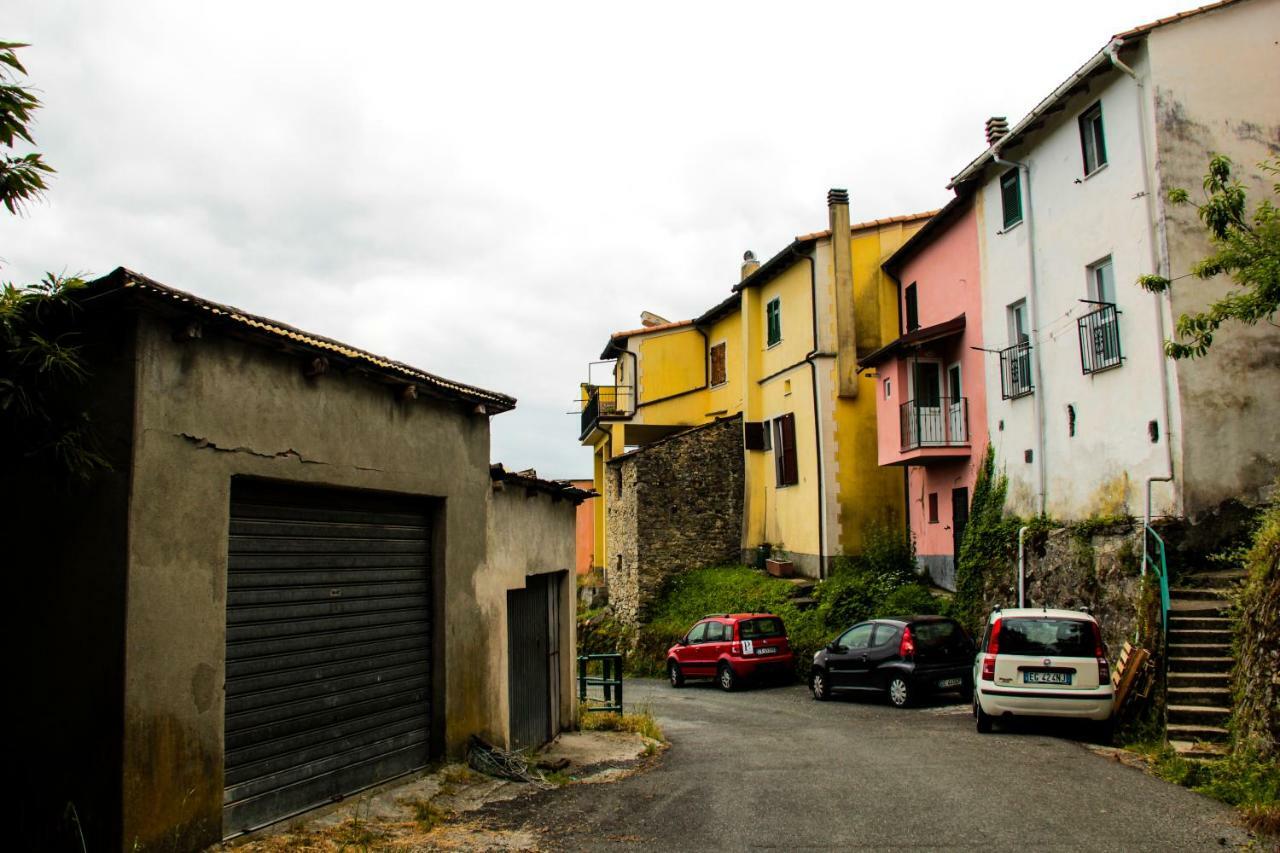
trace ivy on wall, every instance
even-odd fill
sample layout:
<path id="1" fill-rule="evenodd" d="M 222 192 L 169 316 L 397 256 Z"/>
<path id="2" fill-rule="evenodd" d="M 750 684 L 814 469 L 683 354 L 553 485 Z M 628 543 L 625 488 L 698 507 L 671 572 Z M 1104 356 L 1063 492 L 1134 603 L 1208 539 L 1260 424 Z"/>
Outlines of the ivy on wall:
<path id="1" fill-rule="evenodd" d="M 954 616 L 976 635 L 980 634 L 987 614 L 988 602 L 998 595 L 1000 587 L 1007 587 L 1009 568 L 1016 559 L 1017 519 L 1006 517 L 1004 507 L 1007 489 L 1007 476 L 995 472 L 993 448 L 988 444 L 978 473 L 970 508 L 970 516 L 962 537 L 956 564 L 956 592 L 953 605 Z"/>

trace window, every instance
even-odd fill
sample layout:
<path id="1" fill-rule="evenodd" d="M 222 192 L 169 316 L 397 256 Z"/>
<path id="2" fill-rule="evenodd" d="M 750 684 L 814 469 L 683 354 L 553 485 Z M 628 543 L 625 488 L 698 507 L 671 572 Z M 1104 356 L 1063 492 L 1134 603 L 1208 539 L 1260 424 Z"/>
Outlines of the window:
<path id="1" fill-rule="evenodd" d="M 1112 258 L 1109 256 L 1088 267 L 1089 289 L 1090 299 L 1096 302 L 1114 304 L 1116 295 Z"/>
<path id="2" fill-rule="evenodd" d="M 1087 272 L 1089 300 L 1094 303 L 1091 311 L 1078 319 L 1082 372 L 1087 375 L 1118 366 L 1122 363 L 1118 324 L 1118 311 L 1115 304 L 1116 294 L 1113 259 L 1109 256 L 1085 268 Z"/>
<path id="3" fill-rule="evenodd" d="M 937 493 L 929 493 L 928 498 L 928 522 L 932 524 L 938 523 L 939 519 L 939 505 Z"/>
<path id="4" fill-rule="evenodd" d="M 848 630 L 836 641 L 837 645 L 843 647 L 847 650 L 857 650 L 869 648 L 874 623 L 864 623 Z"/>
<path id="5" fill-rule="evenodd" d="M 705 642 L 722 642 L 724 639 L 724 624 L 720 622 L 711 622 L 707 624 L 705 638 Z"/>
<path id="6" fill-rule="evenodd" d="M 795 423 L 793 414 L 789 413 L 773 420 L 774 436 L 773 446 L 776 474 L 776 485 L 780 487 L 798 484 L 798 476 L 795 440 Z"/>
<path id="7" fill-rule="evenodd" d="M 781 620 L 773 617 L 750 619 L 739 623 L 739 633 L 741 638 L 750 639 L 766 637 L 785 636 L 785 631 Z"/>
<path id="8" fill-rule="evenodd" d="M 687 635 L 686 640 L 689 644 L 695 644 L 703 642 L 708 625 L 708 623 L 699 623 L 692 628 Z"/>
<path id="9" fill-rule="evenodd" d="M 1088 176 L 1107 163 L 1101 103 L 1097 102 L 1080 116 L 1079 121 L 1084 169 L 1084 174 Z"/>
<path id="10" fill-rule="evenodd" d="M 886 400 L 891 399 L 892 386 L 891 385 L 891 379 L 887 378 L 884 381 L 884 397 Z"/>
<path id="11" fill-rule="evenodd" d="M 1030 329 L 1026 300 L 1020 300 L 1007 307 L 1007 317 L 1010 345 L 1000 352 L 1002 399 L 1011 399 L 1023 396 L 1033 391 L 1031 356 Z"/>
<path id="12" fill-rule="evenodd" d="M 1000 179 L 1001 198 L 1003 214 L 1003 227 L 1007 229 L 1022 221 L 1022 214 L 1019 169 L 1015 167 L 1002 175 Z"/>
<path id="13" fill-rule="evenodd" d="M 1016 344 L 1027 343 L 1029 339 L 1029 326 L 1026 299 L 1010 304 L 1007 310 L 1008 314 L 1010 342 Z"/>
<path id="14" fill-rule="evenodd" d="M 766 309 L 767 331 L 767 346 L 773 346 L 781 341 L 780 306 L 780 298 L 774 298 L 767 303 Z"/>
<path id="15" fill-rule="evenodd" d="M 888 645 L 897 639 L 899 635 L 899 630 L 897 626 L 886 624 L 877 624 L 873 641 L 873 645 L 878 648 Z"/>
<path id="16" fill-rule="evenodd" d="M 906 331 L 911 332 L 919 328 L 917 293 L 917 287 L 915 281 L 905 289 L 904 299 L 905 305 L 905 315 Z"/>
<path id="17" fill-rule="evenodd" d="M 726 342 L 720 342 L 710 348 L 710 386 L 725 384 L 727 378 L 726 355 Z"/>

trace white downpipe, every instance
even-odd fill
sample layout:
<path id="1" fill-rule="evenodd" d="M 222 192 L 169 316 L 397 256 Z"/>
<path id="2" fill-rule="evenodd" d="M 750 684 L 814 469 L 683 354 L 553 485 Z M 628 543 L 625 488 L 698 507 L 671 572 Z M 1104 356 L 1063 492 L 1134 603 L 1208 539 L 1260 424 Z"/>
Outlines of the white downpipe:
<path id="1" fill-rule="evenodd" d="M 1044 450 L 1044 413 L 1041 399 L 1044 389 L 1041 379 L 1040 354 L 1040 342 L 1038 338 L 1038 286 L 1035 255 L 1035 236 L 1030 169 L 1027 163 L 1001 159 L 1000 146 L 1009 136 L 1005 136 L 992 146 L 992 157 L 995 164 L 1020 170 L 1020 174 L 1025 177 L 1025 202 L 1024 219 L 1028 232 L 1029 287 L 1027 301 L 1031 325 L 1031 338 L 1033 342 L 1032 364 L 1034 390 L 1031 396 L 1036 424 L 1036 445 L 1034 449 L 1037 462 L 1038 513 L 1043 516 L 1047 511 L 1047 471 Z"/>
<path id="2" fill-rule="evenodd" d="M 1021 526 L 1018 532 L 1018 604 L 1019 608 L 1025 607 L 1025 534 L 1029 528 L 1026 526 Z"/>
<path id="3" fill-rule="evenodd" d="M 1116 38 L 1104 50 L 1113 67 L 1132 78 L 1138 90 L 1138 122 L 1145 201 L 1147 206 L 1151 268 L 1158 274 L 1168 278 L 1167 251 L 1158 231 L 1156 199 L 1153 190 L 1147 138 L 1147 118 L 1146 114 L 1147 96 L 1145 84 L 1133 69 L 1121 61 L 1117 55 L 1124 41 Z M 1168 359 L 1163 348 L 1165 332 L 1162 294 L 1152 293 L 1156 318 L 1157 363 L 1159 368 L 1164 433 L 1162 437 L 1165 448 L 1165 474 L 1146 477 L 1145 488 L 1142 575 L 1146 573 L 1148 550 L 1148 539 L 1145 528 L 1150 526 L 1152 515 L 1152 482 L 1174 482 Z"/>

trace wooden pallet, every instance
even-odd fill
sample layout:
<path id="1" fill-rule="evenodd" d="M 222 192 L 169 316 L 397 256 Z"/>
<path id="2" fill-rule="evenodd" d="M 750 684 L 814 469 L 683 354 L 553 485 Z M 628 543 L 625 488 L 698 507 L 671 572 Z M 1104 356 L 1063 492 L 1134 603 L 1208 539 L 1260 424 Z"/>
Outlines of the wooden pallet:
<path id="1" fill-rule="evenodd" d="M 1133 647 L 1131 643 L 1126 642 L 1112 672 L 1113 700 L 1113 713 L 1118 713 L 1122 708 L 1137 684 L 1141 681 L 1146 681 L 1147 691 L 1138 690 L 1136 695 L 1145 696 L 1149 690 L 1150 679 L 1141 679 L 1150 659 L 1150 653 L 1147 649 Z"/>

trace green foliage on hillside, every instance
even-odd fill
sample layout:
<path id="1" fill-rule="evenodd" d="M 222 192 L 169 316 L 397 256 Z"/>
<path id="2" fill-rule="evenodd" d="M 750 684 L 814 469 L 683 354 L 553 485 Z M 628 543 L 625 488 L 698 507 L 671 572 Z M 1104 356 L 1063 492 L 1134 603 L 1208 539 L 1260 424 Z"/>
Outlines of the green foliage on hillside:
<path id="1" fill-rule="evenodd" d="M 1233 746 L 1237 752 L 1256 753 L 1275 762 L 1280 752 L 1276 734 L 1280 727 L 1280 683 L 1276 680 L 1280 667 L 1280 502 L 1262 512 L 1251 546 L 1243 556 L 1248 574 L 1235 599 L 1235 667 L 1233 675 L 1234 708 L 1232 722 Z"/>

